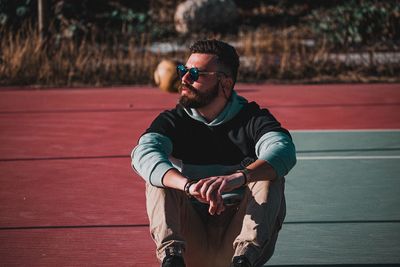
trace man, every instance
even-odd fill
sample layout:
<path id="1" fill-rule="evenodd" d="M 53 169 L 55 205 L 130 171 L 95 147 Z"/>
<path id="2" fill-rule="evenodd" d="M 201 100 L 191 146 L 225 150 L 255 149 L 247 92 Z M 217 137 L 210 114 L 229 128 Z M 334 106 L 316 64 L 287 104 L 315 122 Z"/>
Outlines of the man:
<path id="1" fill-rule="evenodd" d="M 234 48 L 228 44 L 217 40 L 203 40 L 195 43 L 190 48 L 191 54 L 185 66 L 178 65 L 177 70 L 182 80 L 179 103 L 175 109 L 161 113 L 141 137 L 132 153 L 132 166 L 146 181 L 146 203 L 150 224 L 151 235 L 157 247 L 157 256 L 163 266 L 236 266 L 261 266 L 272 256 L 279 231 L 284 220 L 286 208 L 284 194 L 284 177 L 296 163 L 295 150 L 290 135 L 268 111 L 236 94 L 234 90 L 239 63 L 239 58 Z"/>

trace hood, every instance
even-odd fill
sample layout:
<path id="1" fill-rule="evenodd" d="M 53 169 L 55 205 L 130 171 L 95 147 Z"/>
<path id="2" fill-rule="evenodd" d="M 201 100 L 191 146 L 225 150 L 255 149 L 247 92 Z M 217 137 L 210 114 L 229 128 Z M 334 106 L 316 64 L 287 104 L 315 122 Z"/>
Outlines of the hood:
<path id="1" fill-rule="evenodd" d="M 227 103 L 223 110 L 213 121 L 209 122 L 208 122 L 198 113 L 196 109 L 190 108 L 191 109 L 185 108 L 184 107 L 185 112 L 192 118 L 205 124 L 208 126 L 216 126 L 225 123 L 234 117 L 242 108 L 248 101 L 244 98 L 240 96 L 234 91 L 232 91 L 232 95 L 230 99 Z"/>

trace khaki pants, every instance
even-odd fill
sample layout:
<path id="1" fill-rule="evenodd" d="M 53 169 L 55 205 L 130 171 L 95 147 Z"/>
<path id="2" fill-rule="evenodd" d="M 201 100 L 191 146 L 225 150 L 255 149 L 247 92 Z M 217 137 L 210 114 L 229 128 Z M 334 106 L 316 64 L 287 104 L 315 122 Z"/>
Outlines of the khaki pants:
<path id="1" fill-rule="evenodd" d="M 166 250 L 172 247 L 177 250 L 182 250 L 187 267 L 205 266 L 212 267 L 229 267 L 233 256 L 245 255 L 254 266 L 261 266 L 270 259 L 274 251 L 276 241 L 284 219 L 286 211 L 284 192 L 284 177 L 274 181 L 261 181 L 250 183 L 246 189 L 244 196 L 240 204 L 228 207 L 221 215 L 209 215 L 206 207 L 192 203 L 182 191 L 172 189 L 155 187 L 148 184 L 146 186 L 147 210 L 150 222 L 150 229 L 151 235 L 157 247 L 157 257 L 161 262 L 166 254 Z"/>

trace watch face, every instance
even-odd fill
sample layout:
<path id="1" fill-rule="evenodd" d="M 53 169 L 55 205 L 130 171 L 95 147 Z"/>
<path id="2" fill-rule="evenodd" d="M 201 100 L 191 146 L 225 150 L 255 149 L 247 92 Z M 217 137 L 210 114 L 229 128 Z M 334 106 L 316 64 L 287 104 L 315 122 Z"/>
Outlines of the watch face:
<path id="1" fill-rule="evenodd" d="M 255 162 L 255 159 L 250 157 L 245 157 L 240 164 L 243 169 L 245 168 L 254 162 Z"/>

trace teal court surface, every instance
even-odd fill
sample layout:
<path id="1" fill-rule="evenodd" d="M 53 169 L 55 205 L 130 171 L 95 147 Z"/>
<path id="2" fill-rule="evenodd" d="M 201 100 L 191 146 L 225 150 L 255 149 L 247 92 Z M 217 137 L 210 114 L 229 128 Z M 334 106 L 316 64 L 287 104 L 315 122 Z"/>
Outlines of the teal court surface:
<path id="1" fill-rule="evenodd" d="M 276 252 L 269 265 L 330 265 L 344 266 L 351 264 L 378 266 L 385 264 L 400 264 L 400 131 L 390 130 L 368 130 L 350 131 L 295 131 L 293 134 L 298 153 L 298 164 L 286 180 L 286 192 L 288 207 L 288 213 L 276 248 Z"/>
<path id="2" fill-rule="evenodd" d="M 43 90 L 0 89 L 0 266 L 160 266 L 155 258 L 154 245 L 150 237 L 144 201 L 144 181 L 131 170 L 129 155 L 140 135 L 158 113 L 175 105 L 178 95 L 164 93 L 152 87 L 128 87 L 124 88 L 48 89 Z M 266 266 L 400 266 L 400 84 L 279 85 L 239 84 L 236 89 L 238 93 L 268 109 L 291 131 L 296 145 L 298 162 L 286 179 L 287 216 L 277 243 L 275 254 Z"/>

